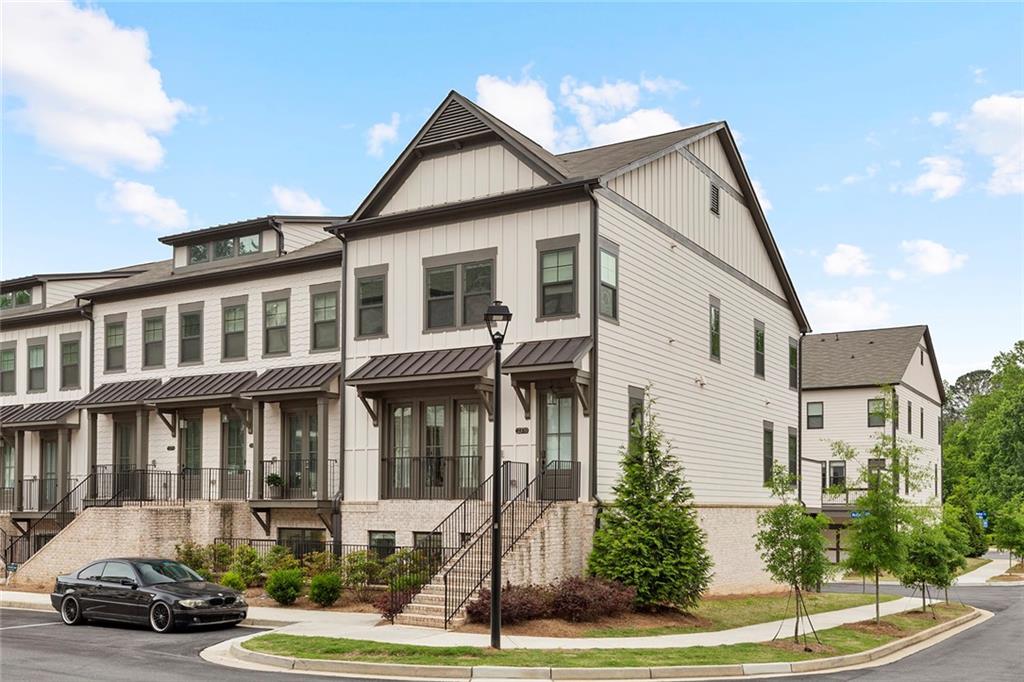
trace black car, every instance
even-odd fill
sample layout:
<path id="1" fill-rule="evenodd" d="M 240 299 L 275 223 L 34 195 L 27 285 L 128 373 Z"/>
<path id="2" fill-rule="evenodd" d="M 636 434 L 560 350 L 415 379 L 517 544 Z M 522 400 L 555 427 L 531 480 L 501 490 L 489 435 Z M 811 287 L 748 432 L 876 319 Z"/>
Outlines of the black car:
<path id="1" fill-rule="evenodd" d="M 105 620 L 149 624 L 156 632 L 167 633 L 178 627 L 224 624 L 234 625 L 246 619 L 247 605 L 242 595 L 223 586 L 208 582 L 187 566 L 173 560 L 138 558 L 118 558 L 97 561 L 72 574 L 59 576 L 51 599 L 52 606 L 61 614 L 64 624 L 75 625 L 92 620 Z"/>

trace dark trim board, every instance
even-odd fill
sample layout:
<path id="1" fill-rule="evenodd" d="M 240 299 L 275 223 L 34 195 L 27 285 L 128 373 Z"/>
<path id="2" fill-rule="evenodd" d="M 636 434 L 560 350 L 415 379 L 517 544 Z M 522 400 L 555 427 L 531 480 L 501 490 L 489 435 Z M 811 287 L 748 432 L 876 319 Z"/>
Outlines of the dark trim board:
<path id="1" fill-rule="evenodd" d="M 823 390 L 865 389 L 870 388 L 880 389 L 881 387 L 875 384 L 857 384 L 858 385 L 823 386 L 803 387 L 803 391 L 808 392 Z M 893 382 L 892 386 L 899 386 L 908 390 L 934 406 L 941 408 L 942 404 L 913 387 L 903 382 Z"/>
<path id="2" fill-rule="evenodd" d="M 716 267 L 742 282 L 756 291 L 788 309 L 792 309 L 788 300 L 773 292 L 680 233 L 670 226 L 618 194 L 605 188 L 597 188 L 596 193 L 601 197 L 608 200 L 639 219 L 649 224 L 661 233 L 677 242 Z"/>

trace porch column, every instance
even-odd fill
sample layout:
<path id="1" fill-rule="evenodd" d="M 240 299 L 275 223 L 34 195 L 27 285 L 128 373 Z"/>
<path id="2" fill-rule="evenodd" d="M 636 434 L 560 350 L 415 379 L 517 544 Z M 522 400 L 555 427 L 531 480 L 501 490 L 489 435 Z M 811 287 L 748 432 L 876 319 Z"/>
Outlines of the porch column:
<path id="1" fill-rule="evenodd" d="M 316 500 L 329 500 L 328 484 L 329 480 L 328 457 L 329 414 L 328 409 L 329 402 L 327 397 L 317 397 L 317 463 L 318 481 L 316 495 Z"/>
<path id="2" fill-rule="evenodd" d="M 252 440 L 253 463 L 252 470 L 253 474 L 251 495 L 252 499 L 263 499 L 263 481 L 264 477 L 263 468 L 264 426 L 264 403 L 257 399 L 253 399 L 251 420 L 252 426 Z"/>
<path id="3" fill-rule="evenodd" d="M 139 408 L 136 412 L 136 439 L 137 455 L 136 468 L 143 470 L 148 469 L 148 411 L 144 408 Z"/>
<path id="4" fill-rule="evenodd" d="M 69 472 L 70 444 L 69 440 L 70 432 L 68 429 L 62 429 L 57 431 L 57 469 L 56 492 L 56 501 L 61 500 L 68 493 L 67 480 Z"/>
<path id="5" fill-rule="evenodd" d="M 95 499 L 97 491 L 96 479 L 93 475 L 96 470 L 97 460 L 98 414 L 90 410 L 88 412 L 88 428 L 89 426 L 86 471 L 86 476 L 93 476 L 89 480 L 88 489 L 86 492 L 88 498 Z"/>
<path id="6" fill-rule="evenodd" d="M 14 510 L 21 511 L 23 508 L 23 485 L 22 480 L 24 476 L 24 431 L 19 429 L 15 431 L 15 439 L 14 478 Z"/>

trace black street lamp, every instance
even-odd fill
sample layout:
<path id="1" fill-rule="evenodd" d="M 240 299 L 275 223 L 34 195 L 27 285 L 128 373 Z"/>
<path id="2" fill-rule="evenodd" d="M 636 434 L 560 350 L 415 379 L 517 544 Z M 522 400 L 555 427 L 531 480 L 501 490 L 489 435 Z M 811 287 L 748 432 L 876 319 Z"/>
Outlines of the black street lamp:
<path id="1" fill-rule="evenodd" d="M 493 421 L 492 486 L 492 550 L 490 630 L 491 648 L 501 649 L 501 556 L 502 552 L 501 531 L 502 454 L 501 447 L 501 349 L 512 314 L 508 307 L 499 300 L 494 300 L 483 315 L 494 347 L 494 366 Z"/>

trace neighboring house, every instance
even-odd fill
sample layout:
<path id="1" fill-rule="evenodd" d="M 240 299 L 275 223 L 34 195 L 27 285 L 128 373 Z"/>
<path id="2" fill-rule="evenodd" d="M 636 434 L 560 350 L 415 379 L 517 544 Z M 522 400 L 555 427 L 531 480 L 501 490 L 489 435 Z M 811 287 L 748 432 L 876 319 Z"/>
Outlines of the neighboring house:
<path id="1" fill-rule="evenodd" d="M 808 499 L 808 507 L 825 511 L 838 526 L 847 523 L 861 486 L 858 482 L 865 468 L 884 465 L 884 459 L 871 460 L 870 452 L 883 434 L 907 445 L 914 452 L 911 467 L 916 486 L 904 475 L 899 482 L 900 493 L 917 506 L 941 504 L 942 459 L 941 454 L 941 406 L 946 398 L 928 326 L 917 326 L 809 335 L 804 337 L 802 348 L 803 453 L 806 483 L 812 466 L 820 467 L 821 487 L 847 487 L 845 492 L 824 495 L 819 505 Z M 858 456 L 849 462 L 833 454 L 832 443 L 843 442 L 856 450 Z M 885 387 L 891 387 L 893 396 L 889 415 L 885 414 Z"/>
<path id="2" fill-rule="evenodd" d="M 727 123 L 713 123 L 637 140 L 555 156 L 454 91 L 442 103 L 348 220 L 329 228 L 345 243 L 344 402 L 342 523 L 345 543 L 409 545 L 443 541 L 429 533 L 491 473 L 493 354 L 482 316 L 489 301 L 501 298 L 513 311 L 503 360 L 503 460 L 526 465 L 509 483 L 513 494 L 533 481 L 532 495 L 558 499 L 562 515 L 575 513 L 576 525 L 549 535 L 547 550 L 573 555 L 578 568 L 587 557 L 596 506 L 612 502 L 623 447 L 649 387 L 658 420 L 694 491 L 715 560 L 715 591 L 759 589 L 770 585 L 752 545 L 757 512 L 773 502 L 764 484 L 775 461 L 798 471 L 798 339 L 809 327 Z"/>
<path id="3" fill-rule="evenodd" d="M 91 288 L 107 285 L 134 275 L 148 267 L 144 265 L 102 272 L 43 274 L 0 282 L 0 457 L 0 513 L 7 517 L 0 527 L 9 536 L 14 530 L 11 521 L 21 528 L 54 505 L 77 482 L 84 468 L 87 437 L 81 426 L 77 401 L 91 389 L 90 310 L 78 306 L 74 296 Z"/>

